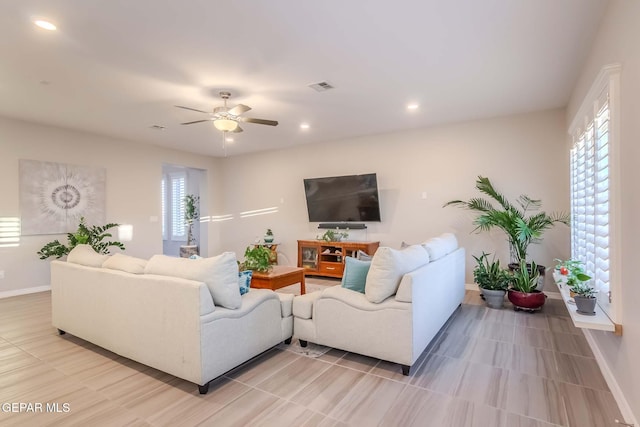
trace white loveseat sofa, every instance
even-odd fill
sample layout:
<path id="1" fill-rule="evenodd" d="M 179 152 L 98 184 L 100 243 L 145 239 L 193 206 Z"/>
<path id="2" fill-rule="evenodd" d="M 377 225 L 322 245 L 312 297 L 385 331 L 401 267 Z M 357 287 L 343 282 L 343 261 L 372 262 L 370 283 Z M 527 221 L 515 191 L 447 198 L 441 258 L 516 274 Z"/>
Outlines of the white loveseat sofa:
<path id="1" fill-rule="evenodd" d="M 374 255 L 366 279 L 365 294 L 338 286 L 296 297 L 293 304 L 294 324 L 294 333 L 304 347 L 308 341 L 385 360 L 402 365 L 403 374 L 408 375 L 411 367 L 452 314 L 463 301 L 465 289 L 465 249 L 459 247 L 454 234 L 446 233 L 441 236 L 401 250 L 380 247 Z"/>
<path id="2" fill-rule="evenodd" d="M 225 253 L 217 257 L 194 260 L 175 258 L 156 255 L 147 261 L 119 254 L 109 257 L 96 254 L 90 247 L 81 249 L 76 248 L 70 253 L 67 262 L 55 261 L 51 262 L 52 324 L 63 334 L 67 332 L 123 356 L 197 384 L 201 394 L 207 393 L 209 382 L 233 368 L 283 341 L 289 342 L 292 335 L 292 296 L 261 289 L 252 289 L 241 297 L 238 285 L 238 270 L 234 253 Z"/>

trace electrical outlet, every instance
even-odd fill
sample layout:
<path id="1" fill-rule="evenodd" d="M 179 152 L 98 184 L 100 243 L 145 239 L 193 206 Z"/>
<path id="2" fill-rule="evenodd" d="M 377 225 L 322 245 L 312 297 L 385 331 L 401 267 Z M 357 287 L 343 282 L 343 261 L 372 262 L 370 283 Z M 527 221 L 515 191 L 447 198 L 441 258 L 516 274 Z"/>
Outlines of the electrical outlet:
<path id="1" fill-rule="evenodd" d="M 0 279 L 4 279 L 5 278 L 5 274 L 4 270 L 0 270 Z"/>

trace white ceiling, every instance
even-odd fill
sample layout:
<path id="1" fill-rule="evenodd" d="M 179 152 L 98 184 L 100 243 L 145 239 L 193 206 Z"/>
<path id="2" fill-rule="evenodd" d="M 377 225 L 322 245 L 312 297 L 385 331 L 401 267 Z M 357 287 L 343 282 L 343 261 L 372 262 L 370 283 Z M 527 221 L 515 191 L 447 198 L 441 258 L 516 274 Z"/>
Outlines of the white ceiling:
<path id="1" fill-rule="evenodd" d="M 277 127 L 248 124 L 227 149 L 227 155 L 431 126 L 436 124 L 560 107 L 565 106 L 606 7 L 606 0 L 369 0 L 353 1 L 255 0 L 251 1 L 183 0 L 5 0 L 0 3 L 0 115 L 169 147 L 214 156 L 223 156 L 222 134 L 209 122 L 182 127 L 179 123 L 207 117 L 200 113 L 174 108 L 177 104 L 208 111 L 222 103 L 217 92 L 228 89 L 233 95 L 230 104 L 243 103 L 254 109 L 243 115 L 280 121 Z M 58 25 L 58 31 L 48 32 L 32 25 L 34 17 L 43 17 Z M 306 86 L 319 81 L 329 81 L 336 89 L 317 93 Z M 421 108 L 409 113 L 405 105 L 417 101 Z M 305 121 L 312 127 L 304 132 L 298 126 Z M 155 124 L 167 127 L 162 132 L 149 127 Z"/>

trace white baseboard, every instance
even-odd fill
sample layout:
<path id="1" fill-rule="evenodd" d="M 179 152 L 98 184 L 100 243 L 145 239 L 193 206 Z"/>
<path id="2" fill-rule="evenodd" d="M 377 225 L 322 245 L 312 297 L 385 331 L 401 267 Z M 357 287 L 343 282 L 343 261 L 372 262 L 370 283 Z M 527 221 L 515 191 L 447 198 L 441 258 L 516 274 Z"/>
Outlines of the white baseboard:
<path id="1" fill-rule="evenodd" d="M 12 297 L 16 296 L 42 292 L 48 291 L 52 290 L 50 286 L 39 286 L 41 287 L 36 287 L 7 291 L 0 292 L 0 299 Z"/>
<path id="2" fill-rule="evenodd" d="M 640 426 L 614 376 L 602 353 L 596 343 L 591 331 L 587 329 L 583 329 L 584 334 L 606 381 L 609 388 L 612 393 L 614 398 L 618 405 L 624 419 L 619 420 L 636 426 Z"/>

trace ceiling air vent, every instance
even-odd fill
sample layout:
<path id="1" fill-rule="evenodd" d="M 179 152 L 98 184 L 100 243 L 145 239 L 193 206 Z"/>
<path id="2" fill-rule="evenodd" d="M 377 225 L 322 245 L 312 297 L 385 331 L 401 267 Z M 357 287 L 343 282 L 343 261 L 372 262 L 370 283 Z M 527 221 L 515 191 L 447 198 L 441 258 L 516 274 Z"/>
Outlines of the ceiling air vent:
<path id="1" fill-rule="evenodd" d="M 315 83 L 313 84 L 309 84 L 311 85 L 307 86 L 319 92 L 329 90 L 334 88 L 335 87 L 325 81 L 321 82 Z"/>

